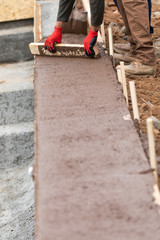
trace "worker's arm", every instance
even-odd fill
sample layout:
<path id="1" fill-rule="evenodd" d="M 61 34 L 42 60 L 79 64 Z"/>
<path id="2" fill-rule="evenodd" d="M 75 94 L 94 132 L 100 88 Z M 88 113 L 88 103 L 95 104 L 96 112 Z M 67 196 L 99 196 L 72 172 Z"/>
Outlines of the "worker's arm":
<path id="1" fill-rule="evenodd" d="M 84 44 L 84 48 L 86 55 L 93 58 L 95 55 L 94 49 L 93 49 L 96 43 L 98 34 L 99 27 L 95 27 L 91 25 L 90 28 L 89 32 L 87 36 L 84 40 L 83 42 Z"/>
<path id="2" fill-rule="evenodd" d="M 49 50 L 49 51 L 54 53 L 55 51 L 55 44 L 57 43 L 61 43 L 62 38 L 62 34 L 63 22 L 59 21 L 57 21 L 54 32 L 53 32 L 45 42 L 45 48 Z M 95 53 L 93 49 L 94 45 L 96 44 L 98 32 L 99 27 L 90 26 L 90 30 L 87 36 L 84 40 L 83 42 L 84 44 L 84 49 L 87 56 L 94 57 Z"/>

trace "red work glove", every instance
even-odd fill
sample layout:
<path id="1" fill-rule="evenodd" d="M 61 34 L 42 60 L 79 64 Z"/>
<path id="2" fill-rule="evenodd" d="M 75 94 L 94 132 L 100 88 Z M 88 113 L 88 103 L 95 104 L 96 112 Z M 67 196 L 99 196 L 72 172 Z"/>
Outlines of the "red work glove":
<path id="1" fill-rule="evenodd" d="M 84 44 L 84 48 L 86 55 L 93 58 L 95 55 L 95 50 L 94 52 L 93 48 L 96 43 L 98 34 L 98 31 L 92 31 L 91 28 L 87 36 L 84 40 L 83 42 Z"/>
<path id="2" fill-rule="evenodd" d="M 57 43 L 61 43 L 62 37 L 62 28 L 59 28 L 55 26 L 55 30 L 54 31 L 46 40 L 44 45 L 45 47 L 45 49 L 47 49 L 51 52 L 55 53 L 56 52 L 55 45 Z"/>

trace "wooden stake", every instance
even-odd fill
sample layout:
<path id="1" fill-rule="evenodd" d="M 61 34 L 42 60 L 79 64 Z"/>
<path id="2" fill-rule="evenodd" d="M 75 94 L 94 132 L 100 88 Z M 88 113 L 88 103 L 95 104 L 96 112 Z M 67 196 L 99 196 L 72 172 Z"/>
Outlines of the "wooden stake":
<path id="1" fill-rule="evenodd" d="M 109 52 L 110 56 L 113 56 L 113 52 L 114 54 L 113 49 L 113 39 L 112 28 L 110 24 L 108 27 L 109 44 Z"/>
<path id="2" fill-rule="evenodd" d="M 122 78 L 123 92 L 126 99 L 126 103 L 128 107 L 128 99 L 127 86 L 125 72 L 124 66 L 124 62 L 120 62 L 120 65 Z"/>
<path id="3" fill-rule="evenodd" d="M 135 83 L 134 81 L 130 81 L 129 84 L 130 88 L 131 98 L 133 110 L 134 119 L 135 119 L 139 120 L 137 121 L 140 122 L 139 111 L 137 101 L 137 97 L 136 92 Z"/>
<path id="4" fill-rule="evenodd" d="M 36 36 L 36 30 L 37 20 L 36 15 L 37 17 L 36 10 L 36 0 L 34 0 L 34 26 L 33 30 L 34 36 L 34 42 L 36 42 L 37 41 Z"/>
<path id="5" fill-rule="evenodd" d="M 156 183 L 158 183 L 158 179 L 157 166 L 156 158 L 155 147 L 154 135 L 153 130 L 153 122 L 151 118 L 148 118 L 147 121 L 147 126 L 148 138 L 149 150 L 150 164 L 152 169 L 154 169 L 154 171 L 153 172 Z"/>
<path id="6" fill-rule="evenodd" d="M 38 4 L 35 0 L 34 11 L 34 42 L 37 42 L 41 40 L 42 36 L 41 21 L 41 4 Z"/>
<path id="7" fill-rule="evenodd" d="M 103 23 L 101 25 L 101 33 L 104 44 L 106 47 L 106 40 L 105 33 L 104 24 L 104 20 Z"/>
<path id="8" fill-rule="evenodd" d="M 89 0 L 82 0 L 82 3 L 85 10 L 86 11 L 88 12 L 88 20 L 89 26 L 91 22 L 90 21 L 91 17 L 90 4 Z"/>
<path id="9" fill-rule="evenodd" d="M 117 69 L 118 82 L 119 81 L 122 85 L 122 78 L 121 69 Z"/>

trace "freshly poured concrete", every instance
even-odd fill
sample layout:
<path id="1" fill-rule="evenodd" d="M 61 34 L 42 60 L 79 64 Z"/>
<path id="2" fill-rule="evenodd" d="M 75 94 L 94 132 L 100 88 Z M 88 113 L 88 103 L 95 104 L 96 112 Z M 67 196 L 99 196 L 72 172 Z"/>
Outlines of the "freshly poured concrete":
<path id="1" fill-rule="evenodd" d="M 35 61 L 35 120 L 36 139 L 35 144 L 36 156 L 35 169 L 36 191 L 36 240 L 67 240 L 71 239 L 78 240 L 160 240 L 160 217 L 157 206 L 153 203 L 152 194 L 154 182 L 152 174 L 139 174 L 150 167 L 144 153 L 141 143 L 132 122 L 126 117 L 129 113 L 126 106 L 121 87 L 118 85 L 115 73 L 109 60 L 104 58 L 96 60 L 89 59 L 51 58 L 39 56 Z"/>

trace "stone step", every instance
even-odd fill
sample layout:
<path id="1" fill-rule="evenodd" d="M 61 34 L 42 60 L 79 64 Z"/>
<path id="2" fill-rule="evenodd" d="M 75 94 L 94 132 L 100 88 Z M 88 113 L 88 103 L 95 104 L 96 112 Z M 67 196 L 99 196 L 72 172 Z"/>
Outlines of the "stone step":
<path id="1" fill-rule="evenodd" d="M 34 104 L 33 81 L 33 61 L 28 61 L 26 62 L 21 63 L 5 64 L 1 64 L 0 67 L 0 125 L 13 124 L 15 124 L 23 122 L 29 122 L 33 121 L 34 117 Z"/>
<path id="2" fill-rule="evenodd" d="M 29 26 L 18 27 L 6 29 L 6 28 L 0 30 L 0 63 L 11 62 L 17 62 L 29 60 L 33 59 L 33 57 L 31 54 L 28 46 L 30 42 L 33 42 L 33 26 L 31 25 Z"/>
<path id="3" fill-rule="evenodd" d="M 5 169 L 11 168 L 16 166 L 25 164 L 30 161 L 33 157 L 34 153 L 34 126 L 33 122 L 29 122 L 31 123 L 24 123 L 13 125 L 1 125 L 0 128 L 0 170 Z"/>

